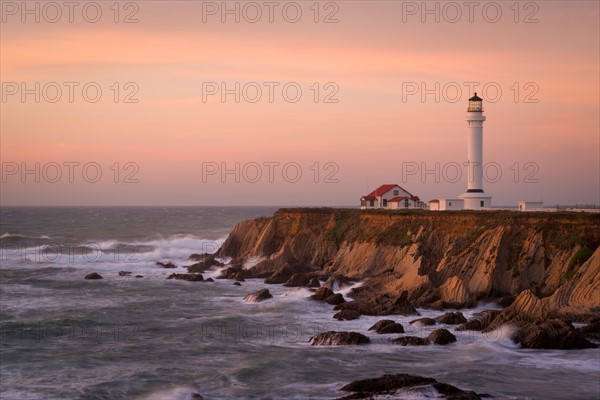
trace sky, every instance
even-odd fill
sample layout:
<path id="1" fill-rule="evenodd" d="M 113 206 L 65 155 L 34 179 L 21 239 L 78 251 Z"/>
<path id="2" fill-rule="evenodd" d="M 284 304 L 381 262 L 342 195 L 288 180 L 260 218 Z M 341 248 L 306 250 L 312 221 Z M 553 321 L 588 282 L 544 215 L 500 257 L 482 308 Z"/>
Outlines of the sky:
<path id="1" fill-rule="evenodd" d="M 0 110 L 1 205 L 225 205 L 350 206 L 383 183 L 395 183 L 424 200 L 458 196 L 466 190 L 467 125 L 465 121 L 467 101 L 476 91 L 484 100 L 484 137 L 485 189 L 496 206 L 543 200 L 546 205 L 600 203 L 600 2 L 592 1 L 479 2 L 345 1 L 249 2 L 173 1 L 73 2 L 1 1 L 0 68 L 2 87 Z"/>

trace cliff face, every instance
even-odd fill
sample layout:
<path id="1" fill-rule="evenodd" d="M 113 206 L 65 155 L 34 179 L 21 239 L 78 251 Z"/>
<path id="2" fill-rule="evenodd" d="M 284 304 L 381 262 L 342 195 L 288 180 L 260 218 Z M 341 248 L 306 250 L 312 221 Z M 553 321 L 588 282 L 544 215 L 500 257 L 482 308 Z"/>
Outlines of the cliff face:
<path id="1" fill-rule="evenodd" d="M 479 299 L 515 296 L 528 289 L 534 297 L 543 299 L 545 310 L 552 313 L 567 313 L 571 318 L 600 312 L 600 215 L 565 213 L 524 213 L 500 211 L 482 212 L 386 212 L 333 209 L 281 209 L 272 217 L 243 222 L 236 226 L 219 251 L 221 257 L 232 257 L 237 264 L 254 265 L 247 271 L 255 276 L 265 277 L 283 268 L 325 276 L 342 275 L 365 282 L 354 294 L 357 298 L 368 293 L 387 293 L 397 297 L 406 289 L 411 301 L 421 306 L 469 306 Z"/>

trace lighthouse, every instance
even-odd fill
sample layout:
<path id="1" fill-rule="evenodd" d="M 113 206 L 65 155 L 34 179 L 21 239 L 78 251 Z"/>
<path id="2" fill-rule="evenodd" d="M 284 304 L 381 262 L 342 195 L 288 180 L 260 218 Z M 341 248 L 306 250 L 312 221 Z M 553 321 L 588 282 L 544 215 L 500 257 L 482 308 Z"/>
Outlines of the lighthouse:
<path id="1" fill-rule="evenodd" d="M 483 185 L 483 124 L 486 119 L 483 113 L 482 99 L 475 94 L 468 101 L 467 115 L 466 119 L 468 126 L 468 149 L 467 174 L 468 182 L 467 191 L 459 197 L 464 201 L 464 209 L 477 210 L 489 209 L 491 206 L 491 197 L 484 192 Z"/>

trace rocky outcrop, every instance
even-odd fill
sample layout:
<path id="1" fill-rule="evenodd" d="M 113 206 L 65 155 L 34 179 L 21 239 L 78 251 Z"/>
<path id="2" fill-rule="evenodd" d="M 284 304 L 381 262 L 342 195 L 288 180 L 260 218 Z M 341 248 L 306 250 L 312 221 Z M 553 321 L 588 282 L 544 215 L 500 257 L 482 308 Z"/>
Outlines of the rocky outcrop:
<path id="1" fill-rule="evenodd" d="M 402 325 L 392 320 L 386 320 L 381 320 L 379 321 L 369 328 L 369 330 L 374 330 L 376 333 L 381 334 L 404 333 L 404 329 Z"/>
<path id="2" fill-rule="evenodd" d="M 404 337 L 399 337 L 392 340 L 392 343 L 404 346 L 420 346 L 429 345 L 430 343 L 429 339 L 413 336 L 402 336 Z"/>
<path id="3" fill-rule="evenodd" d="M 457 311 L 458 312 L 452 312 L 444 314 L 433 319 L 438 323 L 452 325 L 462 324 L 467 322 L 467 320 L 461 312 Z"/>
<path id="4" fill-rule="evenodd" d="M 432 326 L 436 324 L 436 323 L 435 319 L 424 317 L 425 318 L 421 318 L 410 321 L 409 324 L 410 324 L 416 327 L 428 326 Z"/>
<path id="5" fill-rule="evenodd" d="M 500 314 L 500 310 L 484 310 L 473 315 L 473 317 L 466 322 L 460 325 L 455 329 L 458 331 L 463 331 L 467 330 L 480 331 L 488 327 L 496 317 Z"/>
<path id="6" fill-rule="evenodd" d="M 371 399 L 378 395 L 385 396 L 385 398 L 403 398 L 402 391 L 407 389 L 418 388 L 433 387 L 443 398 L 455 400 L 476 400 L 482 398 L 473 391 L 465 391 L 448 384 L 438 382 L 436 379 L 405 374 L 397 374 L 395 375 L 384 375 L 378 378 L 359 380 L 354 381 L 342 387 L 341 391 L 355 392 L 355 394 L 343 398 L 344 400 L 355 399 Z"/>
<path id="7" fill-rule="evenodd" d="M 337 305 L 345 302 L 344 298 L 340 293 L 336 294 L 330 289 L 326 287 L 319 287 L 311 297 L 313 299 L 326 302 L 332 305 Z"/>
<path id="8" fill-rule="evenodd" d="M 553 319 L 539 323 L 532 322 L 520 327 L 512 339 L 524 348 L 543 349 L 572 349 L 593 348 L 598 346 L 589 341 L 577 331 L 573 327 L 572 325 L 557 319 Z"/>
<path id="9" fill-rule="evenodd" d="M 86 275 L 85 275 L 84 279 L 90 280 L 94 280 L 103 279 L 103 277 L 99 274 L 95 272 L 91 273 L 90 273 Z"/>
<path id="10" fill-rule="evenodd" d="M 284 286 L 289 287 L 299 287 L 308 286 L 310 282 L 310 281 L 309 277 L 305 274 L 301 273 L 294 273 L 284 284 Z"/>
<path id="11" fill-rule="evenodd" d="M 171 274 L 166 278 L 168 279 L 183 280 L 194 282 L 203 281 L 203 277 L 201 274 L 181 273 L 173 273 L 175 274 Z"/>
<path id="12" fill-rule="evenodd" d="M 204 255 L 197 255 L 194 260 L 200 261 L 187 267 L 188 273 L 205 273 L 209 269 L 215 266 L 223 266 L 223 263 L 215 259 L 214 255 L 202 254 Z M 193 254 L 189 259 L 192 259 Z"/>
<path id="13" fill-rule="evenodd" d="M 399 297 L 395 298 L 388 296 L 379 296 L 375 293 L 365 300 L 356 300 L 339 304 L 335 308 L 335 310 L 352 310 L 364 315 L 379 316 L 396 314 L 397 315 L 418 315 L 417 311 L 408 300 L 408 294 L 405 290 Z"/>
<path id="14" fill-rule="evenodd" d="M 118 274 L 118 276 L 124 277 L 127 276 L 131 276 L 132 273 L 129 271 L 119 271 Z"/>
<path id="15" fill-rule="evenodd" d="M 351 310 L 343 310 L 334 314 L 333 318 L 341 321 L 348 320 L 354 320 L 359 318 L 361 314 L 355 311 Z"/>
<path id="16" fill-rule="evenodd" d="M 360 333 L 356 332 L 344 332 L 328 331 L 326 332 L 322 332 L 310 338 L 309 341 L 312 345 L 357 345 L 366 344 L 370 343 L 370 339 L 364 335 Z"/>
<path id="17" fill-rule="evenodd" d="M 267 278 L 271 282 L 284 283 L 295 273 L 313 273 L 324 279 L 329 278 L 332 287 L 345 283 L 336 277 L 343 277 L 347 281 L 361 281 L 362 285 L 349 294 L 357 303 L 345 307 L 361 312 L 372 305 L 377 310 L 370 315 L 397 312 L 388 299 L 396 299 L 406 290 L 408 303 L 437 309 L 470 306 L 480 299 L 512 298 L 529 289 L 548 315 L 584 322 L 598 316 L 600 277 L 600 215 L 583 213 L 524 213 L 507 211 L 473 212 L 421 212 L 407 213 L 342 209 L 281 209 L 271 217 L 242 222 L 236 226 L 215 256 L 230 257 L 242 263 L 251 259 L 262 260 L 249 269 L 253 276 Z M 374 295 L 384 299 L 378 303 Z"/>
<path id="18" fill-rule="evenodd" d="M 456 337 L 450 332 L 446 329 L 435 329 L 428 335 L 427 339 L 434 344 L 443 345 L 456 342 Z"/>
<path id="19" fill-rule="evenodd" d="M 163 268 L 170 269 L 177 268 L 177 266 L 173 263 L 170 261 L 158 261 L 157 260 L 156 265 L 162 266 Z"/>
<path id="20" fill-rule="evenodd" d="M 263 301 L 269 299 L 273 297 L 271 293 L 270 293 L 268 289 L 262 289 L 255 292 L 249 294 L 244 297 L 243 300 L 250 303 L 255 303 Z"/>

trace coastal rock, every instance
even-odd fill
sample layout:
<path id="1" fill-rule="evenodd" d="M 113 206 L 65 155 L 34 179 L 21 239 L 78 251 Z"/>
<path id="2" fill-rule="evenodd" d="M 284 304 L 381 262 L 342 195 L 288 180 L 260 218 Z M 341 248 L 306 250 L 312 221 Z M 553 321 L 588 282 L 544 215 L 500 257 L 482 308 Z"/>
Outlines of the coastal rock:
<path id="1" fill-rule="evenodd" d="M 193 393 L 192 395 L 191 393 L 190 399 L 193 400 L 204 400 L 204 397 L 198 393 Z"/>
<path id="2" fill-rule="evenodd" d="M 288 265 L 282 267 L 276 271 L 263 281 L 268 284 L 283 284 L 291 278 L 294 273 L 293 269 Z"/>
<path id="3" fill-rule="evenodd" d="M 124 277 L 127 276 L 131 276 L 132 273 L 129 271 L 119 271 L 118 274 L 118 276 Z"/>
<path id="4" fill-rule="evenodd" d="M 173 273 L 166 278 L 169 279 L 183 280 L 196 282 L 197 281 L 203 281 L 203 276 L 200 274 L 180 273 Z"/>
<path id="5" fill-rule="evenodd" d="M 328 332 L 323 332 L 311 337 L 308 342 L 314 345 L 357 345 L 366 344 L 370 343 L 370 339 L 364 335 L 357 332 L 346 332 L 326 331 Z"/>
<path id="6" fill-rule="evenodd" d="M 524 348 L 543 349 L 572 349 L 593 348 L 598 346 L 589 341 L 574 329 L 572 325 L 561 320 L 553 319 L 539 323 L 532 322 L 526 324 L 517 331 L 513 338 L 513 340 Z"/>
<path id="7" fill-rule="evenodd" d="M 187 267 L 188 273 L 205 273 L 209 269 L 215 266 L 224 266 L 223 263 L 216 260 L 214 255 L 206 255 L 198 262 Z"/>
<path id="8" fill-rule="evenodd" d="M 214 257 L 214 255 L 209 253 L 201 253 L 203 254 L 192 253 L 188 258 L 189 261 L 194 261 L 198 262 L 199 261 L 203 261 L 208 258 L 213 257 Z"/>
<path id="9" fill-rule="evenodd" d="M 143 278 L 143 275 L 135 275 L 135 278 Z"/>
<path id="10" fill-rule="evenodd" d="M 337 294 L 328 288 L 324 287 L 319 287 L 311 297 L 313 299 L 326 302 L 332 305 L 337 305 L 345 302 L 344 298 L 341 294 Z"/>
<path id="11" fill-rule="evenodd" d="M 245 281 L 244 274 L 243 272 L 237 272 L 233 277 L 234 280 L 238 282 L 243 282 Z"/>
<path id="12" fill-rule="evenodd" d="M 423 318 L 416 319 L 409 322 L 409 324 L 410 324 L 417 327 L 426 326 L 432 326 L 436 324 L 436 321 L 432 318 L 423 317 Z"/>
<path id="13" fill-rule="evenodd" d="M 393 320 L 388 319 L 384 319 L 378 321 L 367 330 L 372 331 L 378 332 L 384 327 L 388 325 L 394 324 L 396 322 Z"/>
<path id="14" fill-rule="evenodd" d="M 241 283 L 236 281 L 236 282 L 233 283 L 233 285 L 238 286 L 242 286 Z"/>
<path id="15" fill-rule="evenodd" d="M 599 321 L 592 323 L 577 329 L 578 332 L 586 337 L 591 338 L 596 340 L 600 340 L 600 321 Z"/>
<path id="16" fill-rule="evenodd" d="M 440 345 L 444 345 L 456 342 L 456 337 L 450 332 L 446 329 L 434 329 L 429 335 L 427 339 L 433 343 Z"/>
<path id="17" fill-rule="evenodd" d="M 85 276 L 84 279 L 90 280 L 94 280 L 103 279 L 103 277 L 99 274 L 95 272 L 91 273 L 90 273 Z"/>
<path id="18" fill-rule="evenodd" d="M 307 274 L 299 273 L 294 273 L 284 284 L 284 286 L 289 287 L 299 287 L 308 286 L 310 282 L 310 279 L 305 275 Z"/>
<path id="19" fill-rule="evenodd" d="M 356 392 L 353 395 L 347 396 L 339 400 L 362 399 L 372 399 L 376 396 L 386 396 L 383 398 L 403 398 L 402 391 L 415 388 L 433 387 L 443 398 L 455 400 L 480 400 L 481 398 L 478 394 L 472 391 L 464 391 L 451 385 L 439 382 L 432 378 L 423 377 L 405 374 L 397 374 L 395 375 L 384 375 L 378 378 L 359 380 L 354 381 L 342 387 L 341 391 Z"/>
<path id="20" fill-rule="evenodd" d="M 484 329 L 500 314 L 500 310 L 484 310 L 484 311 L 474 314 L 473 317 L 466 322 L 460 325 L 455 329 L 458 331 L 463 331 L 467 330 L 480 331 Z"/>
<path id="21" fill-rule="evenodd" d="M 311 288 L 319 288 L 321 286 L 320 283 L 319 279 L 315 278 L 314 278 L 312 279 L 311 279 L 308 286 Z"/>
<path id="22" fill-rule="evenodd" d="M 341 321 L 346 320 L 353 320 L 358 319 L 361 315 L 357 312 L 352 310 L 342 310 L 335 314 L 333 317 L 334 318 Z"/>
<path id="23" fill-rule="evenodd" d="M 352 285 L 353 281 L 347 277 L 343 275 L 338 274 L 334 274 L 325 281 L 322 286 L 331 289 L 332 291 L 339 290 L 345 287 Z"/>
<path id="24" fill-rule="evenodd" d="M 236 277 L 240 277 L 244 278 L 245 276 L 245 272 L 246 271 L 241 268 L 235 267 L 228 267 L 223 270 L 217 278 L 218 279 L 235 279 Z"/>
<path id="25" fill-rule="evenodd" d="M 203 281 L 205 282 L 214 282 L 214 279 L 212 278 L 208 278 Z"/>
<path id="26" fill-rule="evenodd" d="M 455 325 L 465 323 L 467 322 L 467 320 L 462 313 L 457 311 L 458 312 L 452 312 L 444 314 L 435 318 L 434 318 L 437 323 L 441 323 L 451 325 Z"/>
<path id="27" fill-rule="evenodd" d="M 326 298 L 325 301 L 327 303 L 331 305 L 338 305 L 346 302 L 346 301 L 343 296 L 339 293 L 338 293 L 336 294 L 335 294 Z"/>
<path id="28" fill-rule="evenodd" d="M 162 266 L 163 268 L 170 269 L 177 268 L 177 266 L 170 261 L 158 261 L 157 260 L 156 265 Z"/>
<path id="29" fill-rule="evenodd" d="M 413 336 L 402 336 L 404 337 L 399 337 L 392 340 L 392 343 L 404 346 L 420 346 L 429 345 L 430 343 L 429 339 Z"/>
<path id="30" fill-rule="evenodd" d="M 520 293 L 510 306 L 501 311 L 492 321 L 488 326 L 483 329 L 483 332 L 489 332 L 499 328 L 503 325 L 508 324 L 515 326 L 521 326 L 530 322 L 541 322 L 545 320 L 547 316 L 547 311 L 545 305 L 529 288 Z"/>
<path id="31" fill-rule="evenodd" d="M 255 292 L 249 294 L 244 297 L 244 301 L 251 303 L 255 303 L 263 301 L 269 299 L 273 297 L 269 291 L 268 289 L 262 289 Z"/>
<path id="32" fill-rule="evenodd" d="M 403 326 L 399 323 L 394 323 L 385 326 L 378 331 L 376 332 L 379 334 L 394 334 L 405 333 Z"/>
<path id="33" fill-rule="evenodd" d="M 388 296 L 376 296 L 371 300 L 355 300 L 337 305 L 334 309 L 337 310 L 351 310 L 359 312 L 362 315 L 379 316 L 396 314 L 397 315 L 418 315 L 418 313 L 414 307 L 408 301 L 408 294 L 405 290 L 400 296 L 394 299 Z"/>

